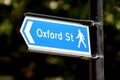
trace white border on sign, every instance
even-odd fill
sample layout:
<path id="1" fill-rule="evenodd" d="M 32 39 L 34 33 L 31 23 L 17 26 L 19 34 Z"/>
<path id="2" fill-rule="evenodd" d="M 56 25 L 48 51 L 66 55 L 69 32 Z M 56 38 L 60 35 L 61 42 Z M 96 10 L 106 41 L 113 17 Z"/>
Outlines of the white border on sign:
<path id="1" fill-rule="evenodd" d="M 34 51 L 39 53 L 40 52 L 45 52 L 54 53 L 66 55 L 77 56 L 91 57 L 91 54 L 87 52 L 76 51 L 74 50 L 61 49 L 57 48 L 53 48 L 41 46 L 28 45 L 30 46 L 28 48 L 29 50 L 34 52 Z"/>
<path id="2" fill-rule="evenodd" d="M 46 52 L 50 52 L 62 54 L 69 55 L 78 56 L 91 57 L 91 53 L 90 42 L 89 32 L 89 28 L 88 27 L 90 26 L 86 26 L 78 23 L 65 21 L 58 20 L 45 18 L 38 17 L 26 16 L 24 19 L 22 26 L 20 30 L 21 33 L 29 49 L 29 50 L 33 51 L 42 52 L 40 51 Z M 27 19 L 35 20 L 40 21 L 48 22 L 53 23 L 63 24 L 76 26 L 80 27 L 78 26 L 87 28 L 88 36 L 87 34 L 88 38 L 89 52 L 85 52 L 72 50 L 63 49 L 53 48 L 48 47 L 38 46 L 30 45 L 27 40 L 24 34 L 23 35 L 23 30 L 25 23 Z"/>

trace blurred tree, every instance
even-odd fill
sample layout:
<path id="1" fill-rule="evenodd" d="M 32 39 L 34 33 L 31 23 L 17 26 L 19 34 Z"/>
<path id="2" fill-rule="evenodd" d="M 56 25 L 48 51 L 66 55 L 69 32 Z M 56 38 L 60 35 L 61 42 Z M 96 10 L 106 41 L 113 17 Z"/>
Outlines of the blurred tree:
<path id="1" fill-rule="evenodd" d="M 87 0 L 0 0 L 0 66 L 0 74 L 10 74 L 14 75 L 16 80 L 20 79 L 25 80 L 33 80 L 37 79 L 44 80 L 77 80 L 79 79 L 88 80 L 89 77 L 85 77 L 89 75 L 88 71 L 89 71 L 88 65 L 88 61 L 75 58 L 59 56 L 48 55 L 44 54 L 39 54 L 27 52 L 27 48 L 24 41 L 19 32 L 19 30 L 23 21 L 24 15 L 22 15 L 26 12 L 30 12 L 58 16 L 77 19 L 88 19 L 89 15 L 89 4 Z M 120 48 L 119 50 L 120 44 L 120 1 L 118 0 L 104 0 L 104 37 L 105 43 L 104 47 L 105 57 L 105 72 L 106 80 L 119 80 L 119 77 L 117 73 L 119 73 L 120 71 L 119 67 L 120 63 Z M 30 73 L 27 76 L 26 73 Z"/>

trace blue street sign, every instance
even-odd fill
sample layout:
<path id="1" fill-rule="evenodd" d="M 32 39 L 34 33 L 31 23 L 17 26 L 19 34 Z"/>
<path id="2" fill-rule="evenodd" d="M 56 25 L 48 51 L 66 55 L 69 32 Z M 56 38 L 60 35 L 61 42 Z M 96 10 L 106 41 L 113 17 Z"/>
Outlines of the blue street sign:
<path id="1" fill-rule="evenodd" d="M 21 28 L 20 31 L 29 49 L 29 50 L 33 51 L 51 53 L 51 52 L 53 53 L 67 55 L 76 56 L 91 57 L 90 41 L 89 34 L 89 27 L 84 25 L 82 25 L 78 23 L 64 21 L 51 19 L 43 18 L 40 17 L 26 16 L 24 20 Z"/>

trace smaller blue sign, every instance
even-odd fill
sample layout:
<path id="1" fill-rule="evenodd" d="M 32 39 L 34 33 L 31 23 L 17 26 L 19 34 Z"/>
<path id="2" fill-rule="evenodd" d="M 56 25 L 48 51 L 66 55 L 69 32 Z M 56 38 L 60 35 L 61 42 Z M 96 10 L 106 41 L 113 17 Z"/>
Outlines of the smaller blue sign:
<path id="1" fill-rule="evenodd" d="M 24 39 L 27 44 L 28 48 L 32 51 L 42 52 L 40 51 L 42 51 L 47 53 L 52 52 L 52 53 L 68 55 L 77 56 L 91 57 L 90 41 L 89 34 L 89 27 L 84 25 L 78 24 L 80 23 L 76 23 L 70 22 L 57 20 L 51 19 L 42 18 L 38 17 L 26 16 L 24 20 L 21 28 L 20 31 Z"/>

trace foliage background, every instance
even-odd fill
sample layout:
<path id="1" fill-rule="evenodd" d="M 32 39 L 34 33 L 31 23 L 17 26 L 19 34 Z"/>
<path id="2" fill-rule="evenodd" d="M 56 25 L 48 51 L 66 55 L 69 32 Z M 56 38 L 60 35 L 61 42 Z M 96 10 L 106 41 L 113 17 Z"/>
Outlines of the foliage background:
<path id="1" fill-rule="evenodd" d="M 10 75 L 14 76 L 14 80 L 79 80 L 77 79 L 88 80 L 89 78 L 89 62 L 86 60 L 75 58 L 59 56 L 42 54 L 31 53 L 27 51 L 27 48 L 25 43 L 19 31 L 20 28 L 24 18 L 24 13 L 26 12 L 30 12 L 44 14 L 58 16 L 77 19 L 88 19 L 89 17 L 89 5 L 87 0 L 0 0 L 0 75 Z M 119 80 L 120 66 L 120 1 L 118 0 L 104 0 L 104 12 L 103 10 L 104 18 L 104 44 L 105 64 L 105 76 L 106 80 Z"/>

